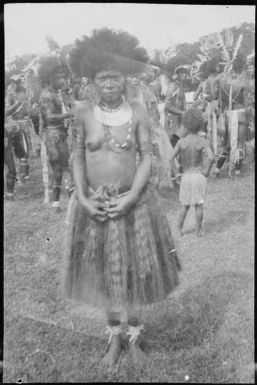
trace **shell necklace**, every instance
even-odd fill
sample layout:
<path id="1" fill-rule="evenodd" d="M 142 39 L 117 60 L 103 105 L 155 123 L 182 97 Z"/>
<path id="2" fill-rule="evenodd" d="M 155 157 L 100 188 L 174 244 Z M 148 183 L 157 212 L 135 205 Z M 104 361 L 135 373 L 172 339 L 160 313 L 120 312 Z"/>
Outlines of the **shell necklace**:
<path id="1" fill-rule="evenodd" d="M 104 106 L 104 108 L 101 104 L 94 106 L 94 115 L 95 119 L 103 125 L 105 134 L 105 138 L 106 142 L 110 143 L 115 150 L 126 150 L 130 149 L 131 144 L 132 140 L 131 141 L 132 133 L 132 110 L 129 104 L 123 99 L 123 101 L 119 107 L 111 110 Z M 125 141 L 123 143 L 119 143 L 114 137 L 110 130 L 111 127 L 119 127 L 121 126 L 127 127 L 128 131 Z"/>
<path id="2" fill-rule="evenodd" d="M 114 109 L 110 109 L 106 107 L 101 104 L 97 105 L 95 105 L 94 110 L 94 116 L 96 120 L 105 125 L 112 126 L 114 127 L 123 125 L 129 122 L 132 118 L 132 110 L 129 104 L 123 99 L 123 101 L 119 107 Z"/>

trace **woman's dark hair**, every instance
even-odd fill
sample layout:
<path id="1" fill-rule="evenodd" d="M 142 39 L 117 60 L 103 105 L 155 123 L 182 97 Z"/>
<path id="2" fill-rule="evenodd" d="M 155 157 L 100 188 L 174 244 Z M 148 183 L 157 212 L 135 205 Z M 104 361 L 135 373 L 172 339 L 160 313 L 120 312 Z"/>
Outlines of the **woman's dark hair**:
<path id="1" fill-rule="evenodd" d="M 119 71 L 126 75 L 143 72 L 146 64 L 149 59 L 146 49 L 140 46 L 137 38 L 124 31 L 117 31 L 103 27 L 101 30 L 93 30 L 91 37 L 85 36 L 80 40 L 76 40 L 74 47 L 71 51 L 69 59 L 70 65 L 74 73 L 78 76 L 86 76 L 93 80 L 97 72 L 110 69 Z"/>
<path id="2" fill-rule="evenodd" d="M 182 55 L 176 55 L 169 59 L 165 67 L 165 69 L 169 78 L 173 78 L 172 77 L 175 73 L 176 68 L 182 65 L 184 65 L 188 64 L 185 60 L 184 56 Z"/>
<path id="3" fill-rule="evenodd" d="M 49 56 L 42 59 L 37 72 L 38 72 L 39 79 L 40 79 L 42 83 L 48 83 L 51 77 L 58 73 L 62 73 L 66 75 L 70 74 L 69 68 L 67 64 L 64 59 L 60 58 L 54 57 Z"/>
<path id="4" fill-rule="evenodd" d="M 194 133 L 199 131 L 203 129 L 204 125 L 204 118 L 202 112 L 198 109 L 194 108 L 190 108 L 184 113 L 182 119 L 182 123 L 187 130 L 188 132 L 192 132 Z"/>

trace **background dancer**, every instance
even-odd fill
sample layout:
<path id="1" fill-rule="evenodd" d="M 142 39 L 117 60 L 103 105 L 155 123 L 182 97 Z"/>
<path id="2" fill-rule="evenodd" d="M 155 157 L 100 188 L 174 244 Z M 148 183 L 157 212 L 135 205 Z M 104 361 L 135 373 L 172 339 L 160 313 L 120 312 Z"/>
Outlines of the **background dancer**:
<path id="1" fill-rule="evenodd" d="M 244 74 L 241 73 L 243 68 L 246 63 L 246 56 L 241 54 L 235 60 L 232 65 L 232 70 L 229 72 L 224 72 L 218 76 L 219 98 L 219 106 L 224 116 L 225 126 L 225 132 L 222 152 L 219 156 L 216 165 L 216 177 L 220 174 L 221 169 L 226 159 L 229 158 L 229 170 L 228 175 L 232 177 L 232 172 L 235 168 L 235 175 L 240 175 L 240 173 L 242 162 L 245 156 L 245 143 L 247 131 L 246 110 L 246 90 L 247 86 Z"/>
<path id="2" fill-rule="evenodd" d="M 14 135 L 12 127 L 8 129 L 8 125 L 5 123 L 4 130 L 4 163 L 7 169 L 5 174 L 6 188 L 6 195 L 5 195 L 8 200 L 14 200 L 14 188 L 16 180 L 16 176 L 17 174 L 13 151 L 19 154 L 24 150 L 23 145 L 23 141 L 18 140 L 16 139 L 13 143 L 12 138 Z M 19 100 L 10 107 L 5 107 L 5 119 L 17 110 L 21 105 L 23 101 Z"/>
<path id="3" fill-rule="evenodd" d="M 180 194 L 179 199 L 182 204 L 182 209 L 179 218 L 178 228 L 181 235 L 183 234 L 182 230 L 186 216 L 191 205 L 195 206 L 196 226 L 196 232 L 198 236 L 201 235 L 203 216 L 203 206 L 205 197 L 207 180 L 206 179 L 209 175 L 210 170 L 214 161 L 214 156 L 207 140 L 201 138 L 198 134 L 204 124 L 204 119 L 202 113 L 197 109 L 189 109 L 183 116 L 182 122 L 187 131 L 187 136 L 178 141 L 171 155 L 172 163 L 175 172 L 177 172 L 173 159 L 178 155 L 181 164 L 183 168 L 183 173 L 180 186 Z M 208 165 L 203 169 L 203 154 L 205 151 L 208 157 Z"/>
<path id="4" fill-rule="evenodd" d="M 14 148 L 15 154 L 20 161 L 20 171 L 22 180 L 25 180 L 29 178 L 29 146 L 31 150 L 30 127 L 31 129 L 30 112 L 30 108 L 28 100 L 25 91 L 24 87 L 22 87 L 22 79 L 20 75 L 14 75 L 12 78 L 12 87 L 8 90 L 6 98 L 6 108 L 9 109 L 13 106 L 20 101 L 19 107 L 14 109 L 14 111 L 8 115 L 6 123 L 6 128 L 9 133 Z"/>
<path id="5" fill-rule="evenodd" d="M 153 65 L 149 65 L 141 83 L 143 87 L 143 94 L 145 95 L 146 105 L 150 118 L 152 128 L 151 133 L 151 138 L 153 146 L 153 171 L 152 176 L 158 189 L 165 187 L 172 188 L 174 187 L 171 177 L 170 156 L 172 148 L 169 142 L 169 138 L 165 130 L 164 125 L 162 125 L 160 121 L 161 115 L 158 107 L 161 95 L 161 85 L 157 77 L 158 71 Z"/>
<path id="6" fill-rule="evenodd" d="M 166 95 L 165 104 L 165 109 L 164 109 L 166 117 L 165 122 L 165 127 L 172 146 L 174 148 L 178 140 L 182 137 L 186 135 L 186 131 L 182 124 L 182 115 L 186 109 L 185 89 L 185 85 L 189 72 L 187 66 L 181 65 L 175 69 L 175 78 L 169 83 Z"/>
<path id="7" fill-rule="evenodd" d="M 65 120 L 71 118 L 73 114 L 64 103 L 62 92 L 62 88 L 65 83 L 65 79 L 69 73 L 68 65 L 62 60 L 55 57 L 45 57 L 42 61 L 38 71 L 39 78 L 40 78 L 44 85 L 40 97 L 40 105 L 43 124 L 43 129 L 45 132 L 45 141 L 48 159 L 52 170 L 53 186 L 53 202 L 52 206 L 58 211 L 60 211 L 60 201 L 59 203 L 63 174 L 65 171 L 67 175 L 68 179 L 66 188 L 69 194 L 69 188 L 72 188 L 72 178 L 69 169 L 69 159 L 70 155 L 68 141 L 68 128 L 65 124 Z"/>
<path id="8" fill-rule="evenodd" d="M 255 56 L 254 56 L 250 59 L 249 59 L 246 65 L 246 97 L 245 95 L 246 101 L 246 108 L 247 122 L 248 128 L 247 130 L 246 141 L 250 143 L 254 151 L 255 147 Z"/>

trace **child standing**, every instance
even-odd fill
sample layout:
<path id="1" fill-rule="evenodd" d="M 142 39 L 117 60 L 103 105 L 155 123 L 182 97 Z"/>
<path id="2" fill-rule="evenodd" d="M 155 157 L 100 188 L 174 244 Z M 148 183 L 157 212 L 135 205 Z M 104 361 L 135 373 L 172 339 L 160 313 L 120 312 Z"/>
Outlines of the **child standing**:
<path id="1" fill-rule="evenodd" d="M 175 164 L 174 159 L 178 154 L 179 162 L 183 169 L 183 174 L 181 179 L 179 200 L 182 202 L 182 209 L 180 213 L 178 226 L 180 234 L 182 235 L 182 229 L 189 207 L 193 205 L 195 206 L 196 223 L 196 231 L 198 236 L 200 237 L 203 218 L 203 206 L 206 189 L 207 178 L 211 169 L 214 160 L 214 156 L 207 140 L 201 137 L 199 134 L 204 125 L 204 118 L 202 113 L 197 109 L 191 108 L 183 114 L 182 122 L 187 131 L 186 137 L 180 139 L 177 143 L 171 155 L 171 165 L 177 177 L 179 176 Z M 204 151 L 208 157 L 208 164 L 203 169 L 203 155 Z"/>

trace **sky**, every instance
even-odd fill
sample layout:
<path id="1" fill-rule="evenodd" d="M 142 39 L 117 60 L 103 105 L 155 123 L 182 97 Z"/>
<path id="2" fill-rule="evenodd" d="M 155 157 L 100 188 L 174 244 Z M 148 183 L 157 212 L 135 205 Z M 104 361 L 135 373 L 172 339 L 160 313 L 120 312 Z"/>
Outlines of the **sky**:
<path id="1" fill-rule="evenodd" d="M 255 22 L 255 6 L 235 5 L 231 6 L 221 5 L 193 5 L 120 3 L 23 3 L 21 4 L 5 4 L 4 11 L 5 45 L 6 58 L 27 53 L 42 53 L 47 51 L 46 37 L 51 36 L 60 46 L 73 43 L 78 38 L 91 32 L 95 28 L 107 27 L 124 30 L 136 36 L 144 47 L 150 52 L 154 49 L 164 49 L 179 43 L 197 41 L 199 37 L 209 33 L 219 31 L 225 27 L 237 25 L 241 22 Z"/>

